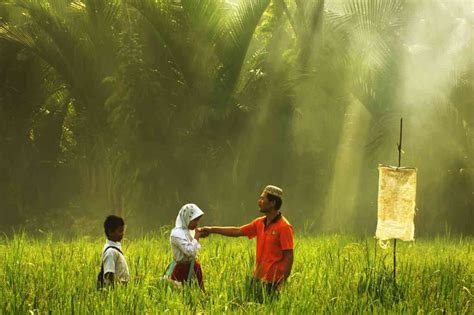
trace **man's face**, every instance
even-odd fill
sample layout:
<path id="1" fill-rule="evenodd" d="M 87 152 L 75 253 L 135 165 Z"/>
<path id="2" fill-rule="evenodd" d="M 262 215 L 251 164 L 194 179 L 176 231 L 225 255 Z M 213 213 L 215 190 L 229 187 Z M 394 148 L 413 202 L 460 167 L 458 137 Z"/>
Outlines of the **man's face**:
<path id="1" fill-rule="evenodd" d="M 261 213 L 266 213 L 270 211 L 274 208 L 274 203 L 269 201 L 267 197 L 267 192 L 263 192 L 260 196 L 259 200 L 258 201 L 258 205 Z"/>
<path id="2" fill-rule="evenodd" d="M 115 229 L 116 230 L 109 231 L 108 238 L 111 240 L 115 242 L 119 242 L 123 239 L 125 228 L 124 226 L 120 226 Z"/>

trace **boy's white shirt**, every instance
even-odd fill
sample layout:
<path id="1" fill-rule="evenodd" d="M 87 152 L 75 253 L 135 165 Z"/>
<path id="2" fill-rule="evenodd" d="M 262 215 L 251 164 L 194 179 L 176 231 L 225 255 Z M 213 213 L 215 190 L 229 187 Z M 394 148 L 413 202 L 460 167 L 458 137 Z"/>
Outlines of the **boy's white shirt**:
<path id="1" fill-rule="evenodd" d="M 121 244 L 119 242 L 115 242 L 110 240 L 107 240 L 104 246 L 102 254 L 102 260 L 104 271 L 104 275 L 109 272 L 114 273 L 115 278 L 122 282 L 128 282 L 130 278 L 129 270 L 124 255 L 115 249 L 111 248 L 104 252 L 107 247 L 113 246 L 118 248 L 122 250 Z"/>

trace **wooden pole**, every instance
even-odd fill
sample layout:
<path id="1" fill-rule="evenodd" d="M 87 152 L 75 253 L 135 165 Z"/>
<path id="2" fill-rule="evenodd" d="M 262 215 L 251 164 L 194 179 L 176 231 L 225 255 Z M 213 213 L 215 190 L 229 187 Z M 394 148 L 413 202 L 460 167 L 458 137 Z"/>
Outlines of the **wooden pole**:
<path id="1" fill-rule="evenodd" d="M 374 238 L 374 268 L 376 263 L 377 247 L 377 240 L 378 239 Z"/>
<path id="2" fill-rule="evenodd" d="M 401 167 L 401 162 L 402 146 L 402 142 L 403 122 L 403 118 L 401 118 L 400 121 L 400 129 L 399 142 L 397 146 L 398 148 L 398 167 Z M 394 239 L 393 256 L 393 273 L 394 281 L 396 284 L 396 239 Z"/>
<path id="3" fill-rule="evenodd" d="M 394 239 L 393 256 L 393 273 L 394 281 L 396 284 L 396 239 Z"/>
<path id="4" fill-rule="evenodd" d="M 403 118 L 401 118 L 400 121 L 400 133 L 398 147 L 399 154 L 398 163 L 398 167 L 402 166 L 401 165 L 401 161 L 402 145 L 402 141 L 403 123 Z"/>

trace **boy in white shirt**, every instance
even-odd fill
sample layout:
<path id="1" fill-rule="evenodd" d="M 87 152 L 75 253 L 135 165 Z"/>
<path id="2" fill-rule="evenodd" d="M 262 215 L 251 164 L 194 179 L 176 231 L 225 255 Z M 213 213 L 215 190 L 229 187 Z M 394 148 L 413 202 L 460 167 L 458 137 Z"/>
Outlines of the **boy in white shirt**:
<path id="1" fill-rule="evenodd" d="M 128 266 L 125 259 L 120 242 L 123 238 L 125 227 L 124 220 L 120 217 L 113 215 L 109 215 L 104 222 L 104 229 L 107 239 L 102 252 L 102 262 L 101 271 L 98 277 L 98 282 L 100 287 L 104 286 L 104 284 L 109 284 L 113 286 L 117 282 L 125 284 L 129 281 L 130 277 Z"/>

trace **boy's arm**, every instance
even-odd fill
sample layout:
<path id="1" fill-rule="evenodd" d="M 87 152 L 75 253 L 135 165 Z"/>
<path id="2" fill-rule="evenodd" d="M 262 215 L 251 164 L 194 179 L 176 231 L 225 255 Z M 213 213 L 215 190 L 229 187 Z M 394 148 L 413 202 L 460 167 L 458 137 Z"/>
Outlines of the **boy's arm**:
<path id="1" fill-rule="evenodd" d="M 105 282 L 106 284 L 110 284 L 113 288 L 114 287 L 115 279 L 114 273 L 112 272 L 107 272 L 104 276 Z"/>
<path id="2" fill-rule="evenodd" d="M 115 278 L 116 259 L 117 259 L 115 251 L 116 250 L 110 249 L 104 253 L 103 261 L 104 275 L 104 277 L 105 283 L 114 286 Z"/>

